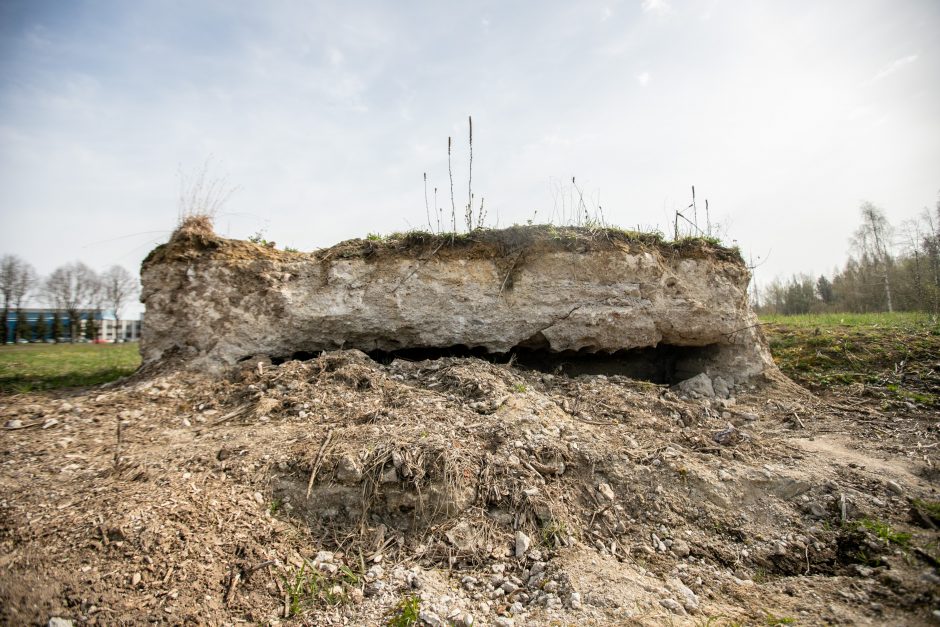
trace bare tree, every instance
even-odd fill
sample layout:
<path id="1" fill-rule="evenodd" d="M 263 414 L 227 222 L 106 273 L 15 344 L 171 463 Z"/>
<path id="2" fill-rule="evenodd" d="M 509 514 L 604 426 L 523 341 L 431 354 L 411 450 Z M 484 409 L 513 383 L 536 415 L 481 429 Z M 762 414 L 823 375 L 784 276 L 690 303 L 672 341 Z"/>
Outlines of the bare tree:
<path id="1" fill-rule="evenodd" d="M 854 238 L 854 243 L 863 255 L 867 255 L 881 266 L 882 276 L 887 308 L 889 312 L 893 312 L 893 307 L 889 269 L 891 262 L 891 256 L 888 248 L 891 236 L 892 227 L 885 217 L 882 210 L 870 202 L 863 202 L 861 206 L 862 223 L 856 232 Z"/>
<path id="2" fill-rule="evenodd" d="M 16 327 L 14 331 L 14 337 L 18 338 L 23 337 L 28 339 L 28 325 L 23 307 L 24 304 L 31 295 L 37 283 L 37 275 L 35 270 L 31 264 L 23 262 L 15 278 L 12 293 L 12 303 L 17 313 L 16 322 Z M 20 327 L 26 326 L 26 330 Z"/>
<path id="3" fill-rule="evenodd" d="M 87 307 L 94 294 L 97 280 L 95 272 L 82 262 L 76 262 L 57 268 L 46 280 L 44 286 L 44 292 L 47 299 L 55 308 L 66 313 L 69 319 L 70 339 L 73 343 L 77 340 L 82 311 Z"/>
<path id="4" fill-rule="evenodd" d="M 2 340 L 5 344 L 10 338 L 7 322 L 11 306 L 19 312 L 24 302 L 30 293 L 36 281 L 36 273 L 34 267 L 17 256 L 8 254 L 0 258 L 0 296 L 3 300 L 2 335 Z"/>
<path id="5" fill-rule="evenodd" d="M 115 327 L 114 338 L 117 343 L 121 319 L 121 309 L 136 292 L 138 288 L 136 279 L 122 266 L 112 265 L 101 277 L 102 286 L 106 305 L 113 311 L 115 318 Z"/>
<path id="6" fill-rule="evenodd" d="M 103 282 L 100 276 L 92 270 L 91 274 L 88 278 L 88 295 L 86 301 L 86 337 L 91 340 L 98 341 L 103 319 L 102 312 L 106 302 Z"/>

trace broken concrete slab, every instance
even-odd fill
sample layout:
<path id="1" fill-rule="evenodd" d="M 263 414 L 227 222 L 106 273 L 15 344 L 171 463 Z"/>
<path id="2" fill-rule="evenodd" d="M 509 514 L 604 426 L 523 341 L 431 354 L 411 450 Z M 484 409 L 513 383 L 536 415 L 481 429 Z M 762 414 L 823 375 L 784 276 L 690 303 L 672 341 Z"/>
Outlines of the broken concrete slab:
<path id="1" fill-rule="evenodd" d="M 143 263 L 142 278 L 146 320 L 141 346 L 145 365 L 171 357 L 195 367 L 215 371 L 260 354 L 281 358 L 343 348 L 391 352 L 407 349 L 460 348 L 498 354 L 522 350 L 568 355 L 617 354 L 636 349 L 659 350 L 684 349 L 661 359 L 670 372 L 656 375 L 663 381 L 681 380 L 699 373 L 720 374 L 731 383 L 775 368 L 747 299 L 748 271 L 738 252 L 698 240 L 676 243 L 663 242 L 658 236 L 607 229 L 562 228 L 539 226 L 480 231 L 457 237 L 414 233 L 382 241 L 352 240 L 311 254 L 283 252 L 248 242 L 223 239 L 201 224 L 183 224 L 167 243 L 154 250 Z"/>

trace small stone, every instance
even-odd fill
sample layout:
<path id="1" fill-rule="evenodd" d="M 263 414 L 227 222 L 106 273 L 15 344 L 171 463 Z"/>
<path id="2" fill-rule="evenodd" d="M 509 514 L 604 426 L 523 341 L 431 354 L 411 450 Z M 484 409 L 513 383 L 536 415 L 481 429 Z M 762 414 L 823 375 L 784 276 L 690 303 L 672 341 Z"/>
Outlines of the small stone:
<path id="1" fill-rule="evenodd" d="M 515 537 L 515 554 L 517 558 L 524 557 L 531 545 L 531 540 L 528 535 L 521 531 L 517 531 Z"/>
<path id="2" fill-rule="evenodd" d="M 132 576 L 131 581 L 131 585 L 135 587 L 141 582 L 141 577 L 142 579 L 140 572 L 135 572 Z"/>
<path id="3" fill-rule="evenodd" d="M 47 627 L 73 627 L 73 622 L 72 620 L 59 617 L 51 617 L 48 622 Z"/>
<path id="4" fill-rule="evenodd" d="M 186 418 L 184 417 L 181 422 L 183 427 L 191 427 L 191 423 L 188 418 Z"/>
<path id="5" fill-rule="evenodd" d="M 730 473 L 723 469 L 718 470 L 718 476 L 719 480 L 724 481 L 729 481 L 733 480 L 733 476 Z"/>
<path id="6" fill-rule="evenodd" d="M 806 506 L 807 511 L 815 518 L 823 518 L 827 515 L 827 511 L 825 507 L 817 502 L 810 501 Z"/>
<path id="7" fill-rule="evenodd" d="M 660 605 L 674 613 L 684 613 L 682 605 L 678 602 L 673 599 L 667 598 L 659 601 Z"/>
<path id="8" fill-rule="evenodd" d="M 6 422 L 5 427 L 8 429 L 17 429 L 22 428 L 23 424 L 21 420 L 17 419 L 11 419 Z"/>
<path id="9" fill-rule="evenodd" d="M 688 543 L 682 540 L 674 540 L 670 548 L 675 555 L 680 558 L 684 558 L 689 556 L 690 552 L 690 548 Z"/>
<path id="10" fill-rule="evenodd" d="M 459 616 L 455 622 L 459 625 L 466 627 L 471 627 L 474 623 L 474 618 L 472 614 L 468 612 L 462 612 Z"/>
<path id="11" fill-rule="evenodd" d="M 697 595 L 678 578 L 672 578 L 667 583 L 668 588 L 680 595 L 682 601 L 681 603 L 685 609 L 691 612 L 697 609 L 699 605 L 699 601 Z"/>
<path id="12" fill-rule="evenodd" d="M 358 483 L 362 477 L 362 471 L 357 462 L 351 455 L 344 455 L 339 461 L 336 467 L 336 479 L 342 483 L 347 484 L 351 484 Z"/>
<path id="13" fill-rule="evenodd" d="M 615 495 L 612 489 L 608 483 L 600 483 L 597 487 L 598 491 L 606 498 L 612 501 L 615 499 Z"/>
<path id="14" fill-rule="evenodd" d="M 45 421 L 41 427 L 43 429 L 47 429 L 59 424 L 58 420 L 54 418 L 50 418 Z"/>
<path id="15" fill-rule="evenodd" d="M 717 376 L 712 379 L 712 384 L 715 395 L 721 398 L 727 398 L 731 395 L 732 385 L 720 376 Z"/>
<path id="16" fill-rule="evenodd" d="M 314 559 L 314 564 L 329 563 L 333 562 L 334 558 L 334 553 L 329 551 L 319 551 L 316 555 Z"/>
<path id="17" fill-rule="evenodd" d="M 512 618 L 499 616 L 493 620 L 494 627 L 515 627 L 515 622 Z"/>
<path id="18" fill-rule="evenodd" d="M 516 592 L 520 587 L 511 581 L 504 581 L 501 587 L 507 595 L 511 594 Z"/>
<path id="19" fill-rule="evenodd" d="M 711 398 L 715 396 L 715 392 L 711 378 L 706 373 L 702 373 L 683 381 L 671 388 L 679 393 L 686 394 L 695 398 L 703 397 L 707 398 Z"/>
<path id="20" fill-rule="evenodd" d="M 254 500 L 260 505 L 264 504 L 264 499 L 262 494 L 259 492 L 255 492 L 253 496 Z"/>
<path id="21" fill-rule="evenodd" d="M 431 627 L 443 627 L 445 624 L 437 614 L 428 610 L 421 610 L 419 613 L 419 620 Z"/>
<path id="22" fill-rule="evenodd" d="M 580 610 L 582 607 L 582 600 L 580 592 L 572 592 L 570 598 L 570 605 L 571 609 L 576 610 Z"/>
<path id="23" fill-rule="evenodd" d="M 889 491 L 897 495 L 902 495 L 904 492 L 904 490 L 899 484 L 892 480 L 886 480 L 885 485 Z"/>

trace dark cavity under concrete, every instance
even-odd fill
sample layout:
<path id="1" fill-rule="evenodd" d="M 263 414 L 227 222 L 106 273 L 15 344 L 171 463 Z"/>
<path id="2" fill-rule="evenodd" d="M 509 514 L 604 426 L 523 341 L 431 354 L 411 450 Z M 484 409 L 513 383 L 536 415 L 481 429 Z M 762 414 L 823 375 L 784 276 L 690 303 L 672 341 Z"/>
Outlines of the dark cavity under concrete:
<path id="1" fill-rule="evenodd" d="M 496 363 L 512 363 L 513 367 L 572 377 L 583 375 L 618 375 L 659 384 L 675 384 L 705 371 L 709 362 L 715 359 L 720 349 L 718 345 L 695 347 L 663 344 L 655 347 L 616 351 L 612 353 L 580 351 L 554 352 L 538 348 L 517 347 L 507 352 L 491 353 L 482 348 L 459 345 L 446 347 L 412 347 L 392 351 L 374 350 L 366 353 L 376 362 L 387 365 L 396 359 L 415 361 L 431 360 L 447 357 L 465 358 L 474 357 Z M 316 358 L 321 353 L 300 351 L 287 356 L 274 357 L 271 362 L 276 365 L 291 360 L 306 360 Z"/>

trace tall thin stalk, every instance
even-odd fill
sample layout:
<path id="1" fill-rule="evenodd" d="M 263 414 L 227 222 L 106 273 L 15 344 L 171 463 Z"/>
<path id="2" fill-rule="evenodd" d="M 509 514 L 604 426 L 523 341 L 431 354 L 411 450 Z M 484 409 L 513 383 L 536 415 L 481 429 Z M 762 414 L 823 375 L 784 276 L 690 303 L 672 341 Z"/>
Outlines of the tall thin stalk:
<path id="1" fill-rule="evenodd" d="M 450 184 L 450 191 L 452 206 L 452 244 L 456 230 L 456 213 L 454 197 L 452 167 L 451 159 L 452 147 L 452 139 L 449 135 L 448 140 L 448 169 Z"/>
<path id="2" fill-rule="evenodd" d="M 427 188 L 427 174 L 425 171 L 423 175 L 424 181 L 424 196 L 426 208 L 426 214 L 428 226 L 429 230 L 433 228 L 430 216 L 428 197 Z"/>
<path id="3" fill-rule="evenodd" d="M 441 233 L 441 209 L 438 202 L 438 197 L 437 195 L 438 189 L 436 186 L 434 189 L 434 202 L 436 213 L 436 220 L 437 228 L 436 233 Z"/>
<path id="4" fill-rule="evenodd" d="M 468 232 L 473 231 L 473 205 L 472 182 L 473 141 L 472 122 L 472 116 L 468 116 L 469 140 L 469 156 L 468 179 L 468 201 L 465 219 Z"/>

